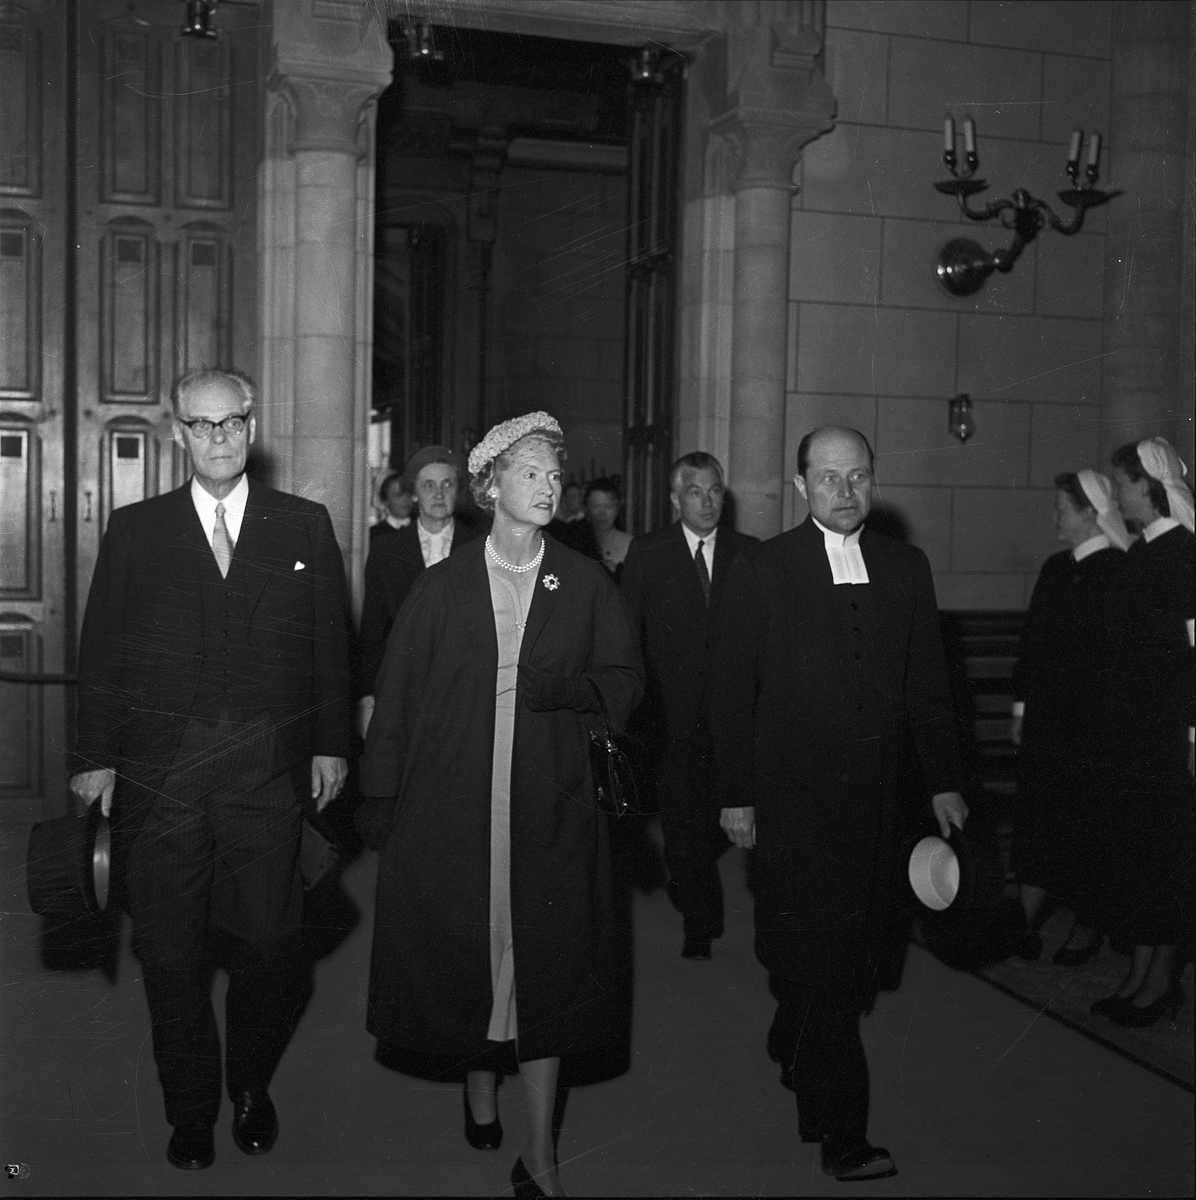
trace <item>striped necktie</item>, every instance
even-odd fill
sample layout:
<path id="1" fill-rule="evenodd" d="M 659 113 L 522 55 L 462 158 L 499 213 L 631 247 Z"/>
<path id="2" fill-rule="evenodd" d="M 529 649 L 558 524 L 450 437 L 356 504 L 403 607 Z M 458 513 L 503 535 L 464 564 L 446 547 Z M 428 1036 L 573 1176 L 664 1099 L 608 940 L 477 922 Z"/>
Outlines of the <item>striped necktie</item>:
<path id="1" fill-rule="evenodd" d="M 222 503 L 218 503 L 215 510 L 215 519 L 212 543 L 212 548 L 217 564 L 222 576 L 226 578 L 232 561 L 234 546 L 225 521 L 225 507 Z"/>

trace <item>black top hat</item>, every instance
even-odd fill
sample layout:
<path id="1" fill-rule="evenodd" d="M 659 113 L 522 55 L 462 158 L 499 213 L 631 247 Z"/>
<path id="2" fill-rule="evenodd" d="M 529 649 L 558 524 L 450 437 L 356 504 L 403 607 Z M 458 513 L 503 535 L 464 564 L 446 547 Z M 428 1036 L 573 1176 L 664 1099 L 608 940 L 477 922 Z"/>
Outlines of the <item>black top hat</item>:
<path id="1" fill-rule="evenodd" d="M 97 801 L 82 816 L 58 818 L 35 824 L 30 832 L 26 861 L 27 887 L 30 909 L 39 915 L 92 916 L 104 913 L 108 907 L 111 889 L 112 840 L 109 823 Z"/>

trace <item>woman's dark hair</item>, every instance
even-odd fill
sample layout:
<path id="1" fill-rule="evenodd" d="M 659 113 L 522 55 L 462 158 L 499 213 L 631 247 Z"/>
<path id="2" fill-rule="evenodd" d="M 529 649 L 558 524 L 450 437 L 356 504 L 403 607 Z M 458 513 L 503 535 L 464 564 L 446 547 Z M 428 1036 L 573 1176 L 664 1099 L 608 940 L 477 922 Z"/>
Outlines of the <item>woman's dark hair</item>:
<path id="1" fill-rule="evenodd" d="M 389 488 L 396 482 L 404 483 L 404 477 L 403 472 L 391 471 L 383 480 L 379 486 L 378 491 L 379 500 L 384 504 L 387 499 L 387 495 Z"/>
<path id="2" fill-rule="evenodd" d="M 617 501 L 621 501 L 620 489 L 611 477 L 598 477 L 588 482 L 585 487 L 584 501 L 588 501 L 589 497 L 596 492 L 603 492 L 613 495 Z"/>
<path id="3" fill-rule="evenodd" d="M 1086 508 L 1095 510 L 1094 506 L 1085 493 L 1075 472 L 1066 472 L 1055 476 L 1054 487 L 1067 495 L 1076 509 L 1081 511 Z"/>
<path id="4" fill-rule="evenodd" d="M 1163 516 L 1170 516 L 1170 507 L 1165 488 L 1163 484 L 1148 474 L 1142 464 L 1137 449 L 1137 442 L 1124 444 L 1112 453 L 1110 461 L 1113 468 L 1122 470 L 1132 482 L 1147 481 L 1149 498 L 1155 510 Z"/>

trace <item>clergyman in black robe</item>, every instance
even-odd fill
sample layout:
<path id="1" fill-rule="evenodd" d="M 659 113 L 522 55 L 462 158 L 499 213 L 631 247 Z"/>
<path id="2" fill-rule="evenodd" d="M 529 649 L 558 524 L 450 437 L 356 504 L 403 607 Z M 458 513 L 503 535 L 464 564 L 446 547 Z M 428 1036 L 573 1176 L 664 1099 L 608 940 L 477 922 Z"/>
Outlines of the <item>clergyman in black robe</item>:
<path id="1" fill-rule="evenodd" d="M 945 837 L 949 821 L 961 827 L 967 811 L 959 791 L 960 769 L 954 717 L 929 563 L 921 551 L 862 527 L 871 504 L 872 454 L 865 437 L 854 431 L 827 427 L 806 436 L 799 448 L 796 485 L 811 507 L 806 523 L 743 553 L 731 566 L 716 636 L 710 711 L 716 791 L 724 828 L 738 845 L 755 846 L 756 954 L 770 972 L 779 1003 L 768 1046 L 795 1089 L 802 1139 L 821 1142 L 823 1170 L 841 1179 L 875 1178 L 896 1172 L 890 1154 L 867 1143 L 868 1073 L 859 1031 L 860 1015 L 872 1005 L 895 904 L 902 800 L 919 774 L 926 821 L 933 815 Z"/>

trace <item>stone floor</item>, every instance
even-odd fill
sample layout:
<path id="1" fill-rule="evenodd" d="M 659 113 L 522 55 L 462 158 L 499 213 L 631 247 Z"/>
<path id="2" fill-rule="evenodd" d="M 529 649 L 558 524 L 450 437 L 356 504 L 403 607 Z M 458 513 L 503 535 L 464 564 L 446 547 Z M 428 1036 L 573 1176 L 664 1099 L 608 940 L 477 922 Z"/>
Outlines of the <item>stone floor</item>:
<path id="1" fill-rule="evenodd" d="M 378 1066 L 362 1022 L 368 966 L 374 857 L 369 854 L 347 871 L 344 885 L 362 913 L 351 935 L 317 967 L 315 996 L 271 1088 L 282 1120 L 279 1143 L 268 1156 L 247 1159 L 232 1143 L 227 1105 L 217 1131 L 217 1163 L 206 1172 L 180 1173 L 163 1159 L 169 1132 L 162 1115 L 137 964 L 123 947 L 115 984 L 98 972 L 49 971 L 41 963 L 38 919 L 27 912 L 21 863 L 27 830 L 1 828 L 0 1149 L 5 1163 L 24 1163 L 28 1177 L 8 1184 L 6 1195 L 499 1195 L 506 1188 L 523 1130 L 518 1081 L 506 1081 L 500 1102 L 508 1139 L 498 1153 L 473 1152 L 462 1139 L 459 1089 L 404 1077 Z M 846 1189 L 854 1194 L 920 1196 L 1191 1196 L 1193 1192 L 1193 1096 L 970 975 L 954 972 L 913 946 L 900 992 L 884 996 L 862 1026 L 872 1073 L 872 1140 L 891 1148 L 901 1171 L 896 1178 Z M 632 1066 L 618 1080 L 572 1091 L 560 1145 L 563 1183 L 573 1196 L 816 1195 L 848 1193 L 819 1172 L 816 1148 L 798 1142 L 792 1096 L 780 1088 L 762 1047 L 771 1012 L 764 974 L 751 954 L 751 909 L 737 852 L 723 858 L 729 927 L 709 964 L 681 961 L 679 920 L 660 890 L 635 899 L 636 995 Z"/>

